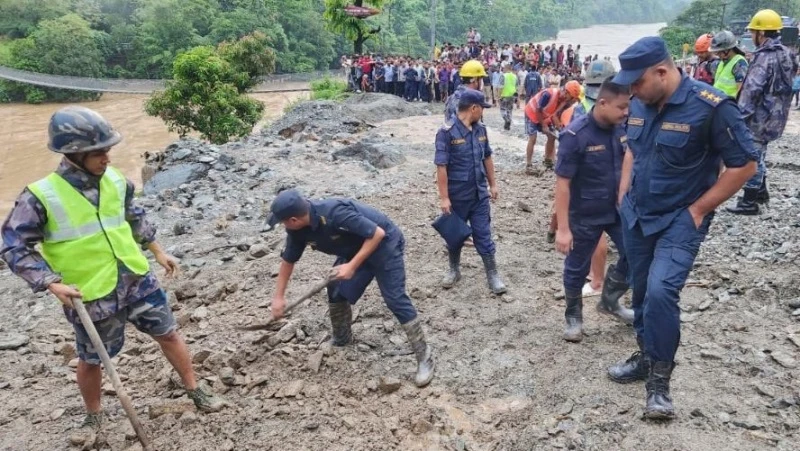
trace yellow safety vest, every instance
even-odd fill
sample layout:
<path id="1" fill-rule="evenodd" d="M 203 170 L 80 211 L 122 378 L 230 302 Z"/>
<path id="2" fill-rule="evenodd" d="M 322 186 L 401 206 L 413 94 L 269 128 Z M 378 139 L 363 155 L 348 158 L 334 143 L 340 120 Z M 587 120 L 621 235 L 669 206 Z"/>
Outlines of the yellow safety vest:
<path id="1" fill-rule="evenodd" d="M 733 73 L 733 69 L 739 61 L 746 59 L 742 56 L 737 54 L 727 62 L 720 61 L 715 74 L 714 87 L 722 91 L 731 97 L 736 97 L 738 93 L 738 87 Z"/>
<path id="2" fill-rule="evenodd" d="M 500 93 L 501 98 L 507 98 L 514 97 L 518 91 L 516 86 L 517 82 L 517 77 L 512 73 L 504 73 L 504 84 Z"/>
<path id="3" fill-rule="evenodd" d="M 42 255 L 53 270 L 61 275 L 63 284 L 75 285 L 82 294 L 84 302 L 90 302 L 106 296 L 116 288 L 118 277 L 118 261 L 137 275 L 145 275 L 149 270 L 149 264 L 133 237 L 131 228 L 125 217 L 125 199 L 127 187 L 126 179 L 116 168 L 108 167 L 101 179 L 99 185 L 99 208 L 95 206 L 58 174 L 53 173 L 27 187 L 33 193 L 46 209 L 47 215 L 42 246 Z"/>

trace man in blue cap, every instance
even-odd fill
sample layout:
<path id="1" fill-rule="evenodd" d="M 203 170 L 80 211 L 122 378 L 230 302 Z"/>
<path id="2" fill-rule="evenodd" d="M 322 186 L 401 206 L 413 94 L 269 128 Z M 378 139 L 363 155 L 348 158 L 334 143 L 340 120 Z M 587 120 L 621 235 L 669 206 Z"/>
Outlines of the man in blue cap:
<path id="1" fill-rule="evenodd" d="M 658 37 L 646 37 L 637 41 L 619 56 L 621 70 L 613 80 L 616 84 L 629 85 L 633 96 L 627 126 L 627 142 L 629 149 L 625 154 L 620 191 L 620 214 L 622 218 L 625 249 L 628 258 L 633 296 L 634 322 L 639 350 L 626 361 L 608 369 L 609 377 L 620 384 L 646 379 L 647 400 L 644 415 L 650 419 L 672 419 L 675 414 L 669 391 L 669 383 L 680 338 L 679 297 L 717 207 L 736 193 L 755 172 L 757 156 L 752 138 L 734 101 L 723 93 L 703 83 L 693 80 L 677 68 L 662 39 Z M 727 169 L 721 174 L 719 170 L 722 162 Z"/>
<path id="2" fill-rule="evenodd" d="M 571 122 L 561 135 L 555 172 L 557 177 L 555 199 L 558 228 L 556 239 L 556 250 L 566 256 L 563 274 L 566 306 L 564 339 L 569 342 L 581 342 L 583 335 L 583 284 L 590 270 L 593 255 L 603 232 L 608 233 L 621 252 L 617 266 L 612 265 L 604 282 L 600 302 L 596 305 L 599 312 L 610 315 L 629 325 L 633 323 L 633 311 L 619 305 L 619 300 L 629 288 L 626 279 L 629 271 L 622 238 L 621 222 L 616 207 L 626 140 L 623 124 L 627 116 L 630 95 L 627 86 L 613 84 L 609 78 L 600 86 L 597 102 L 589 112 Z"/>
<path id="3" fill-rule="evenodd" d="M 328 199 L 316 201 L 306 199 L 296 189 L 282 191 L 272 203 L 268 224 L 271 228 L 281 222 L 288 232 L 272 303 L 272 313 L 275 318 L 282 318 L 286 305 L 285 292 L 295 264 L 302 256 L 306 246 L 337 257 L 334 264 L 333 279 L 327 289 L 332 330 L 332 345 L 344 346 L 352 342 L 352 306 L 362 295 L 372 280 L 376 279 L 385 302 L 405 330 L 418 362 L 415 384 L 422 388 L 433 379 L 434 365 L 431 348 L 427 345 L 420 318 L 407 293 L 405 284 L 404 249 L 405 242 L 402 232 L 385 214 L 369 206 L 351 199 Z"/>
<path id="4" fill-rule="evenodd" d="M 456 214 L 471 226 L 474 245 L 483 261 L 490 290 L 495 294 L 502 294 L 506 292 L 506 288 L 498 273 L 495 258 L 495 245 L 491 236 L 490 200 L 496 200 L 498 196 L 492 152 L 488 139 L 485 126 L 480 122 L 484 109 L 492 106 L 486 101 L 482 92 L 472 89 L 465 89 L 459 99 L 457 120 L 441 127 L 436 135 L 434 163 L 437 167 L 437 184 L 442 214 Z M 460 268 L 461 246 L 453 248 L 448 247 L 449 261 L 449 269 L 442 282 L 443 288 L 452 288 L 461 277 Z"/>

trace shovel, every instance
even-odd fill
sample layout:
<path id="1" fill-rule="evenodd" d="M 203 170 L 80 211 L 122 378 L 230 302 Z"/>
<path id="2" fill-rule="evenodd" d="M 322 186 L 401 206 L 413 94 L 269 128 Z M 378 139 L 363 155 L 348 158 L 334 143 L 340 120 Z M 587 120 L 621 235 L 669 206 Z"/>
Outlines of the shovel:
<path id="1" fill-rule="evenodd" d="M 82 299 L 73 298 L 73 306 L 79 317 L 81 322 L 90 338 L 91 342 L 100 357 L 106 372 L 109 377 L 116 392 L 118 398 L 127 416 L 133 427 L 142 446 L 145 451 L 153 451 L 152 445 L 143 428 L 134 409 L 130 398 L 125 391 L 123 385 L 96 329 L 93 324 L 90 317 L 83 304 Z"/>
<path id="2" fill-rule="evenodd" d="M 333 272 L 331 275 L 319 281 L 300 297 L 287 303 L 284 313 L 288 313 L 324 289 L 329 284 L 333 276 Z M 266 321 L 267 322 L 238 327 L 239 330 L 251 331 L 268 329 L 271 324 L 276 321 L 276 317 L 272 316 Z M 253 342 L 256 344 L 260 343 L 267 339 L 266 335 Z"/>

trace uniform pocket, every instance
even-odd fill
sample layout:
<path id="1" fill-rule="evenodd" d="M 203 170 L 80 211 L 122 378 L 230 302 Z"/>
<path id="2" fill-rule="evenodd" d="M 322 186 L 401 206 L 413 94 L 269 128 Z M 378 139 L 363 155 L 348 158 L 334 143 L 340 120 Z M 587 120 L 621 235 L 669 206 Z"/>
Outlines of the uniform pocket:
<path id="1" fill-rule="evenodd" d="M 593 189 L 589 190 L 581 190 L 581 198 L 589 200 L 596 200 L 607 199 L 610 197 L 608 191 L 604 189 Z"/>
<path id="2" fill-rule="evenodd" d="M 469 173 L 466 171 L 452 171 L 448 172 L 448 180 L 457 181 L 468 181 L 469 179 Z"/>
<path id="3" fill-rule="evenodd" d="M 688 146 L 691 134 L 677 131 L 667 131 L 661 130 L 656 137 L 656 151 L 661 161 L 669 168 L 681 170 L 693 169 L 702 164 L 706 157 L 707 153 L 705 147 L 700 147 L 699 152 L 690 149 L 698 149 L 696 145 L 692 146 Z"/>

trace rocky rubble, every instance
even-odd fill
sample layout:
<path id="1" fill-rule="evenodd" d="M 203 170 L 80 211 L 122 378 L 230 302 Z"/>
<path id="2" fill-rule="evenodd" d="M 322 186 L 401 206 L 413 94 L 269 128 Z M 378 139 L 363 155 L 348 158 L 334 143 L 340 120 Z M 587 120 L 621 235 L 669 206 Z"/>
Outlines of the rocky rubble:
<path id="1" fill-rule="evenodd" d="M 587 336 L 582 344 L 565 346 L 560 337 L 563 315 L 560 275 L 562 260 L 545 241 L 553 180 L 552 172 L 537 178 L 522 174 L 521 115 L 510 132 L 500 131 L 501 117 L 492 109 L 486 116 L 497 165 L 501 196 L 492 209 L 499 264 L 511 291 L 501 298 L 489 295 L 478 255 L 464 252 L 464 281 L 450 291 L 437 286 L 446 262 L 446 250 L 430 225 L 438 206 L 432 181 L 431 144 L 441 114 L 425 115 L 428 107 L 365 94 L 342 104 L 310 101 L 249 138 L 217 147 L 185 139 L 148 158 L 144 193 L 138 200 L 159 228 L 159 241 L 181 260 L 182 274 L 175 280 L 162 279 L 200 380 L 235 404 L 233 408 L 212 414 L 197 413 L 156 343 L 129 327 L 124 350 L 113 360 L 158 450 L 253 449 L 381 450 L 672 449 L 709 450 L 795 449 L 800 435 L 800 311 L 799 235 L 800 187 L 794 165 L 798 135 L 789 133 L 771 150 L 773 199 L 765 215 L 748 219 L 718 212 L 681 300 L 682 342 L 672 387 L 679 418 L 667 428 L 640 420 L 643 385 L 618 386 L 606 380 L 605 367 L 630 354 L 635 347 L 632 330 L 585 309 Z M 373 285 L 354 309 L 355 346 L 331 349 L 325 295 L 320 294 L 267 331 L 244 331 L 237 328 L 267 319 L 284 232 L 263 230 L 264 213 L 277 191 L 296 186 L 312 197 L 349 196 L 360 198 L 390 214 L 406 235 L 408 289 L 423 318 L 437 361 L 437 378 L 422 391 L 413 386 L 414 358 L 403 334 Z M 95 441 L 70 445 L 69 434 L 83 416 L 75 382 L 76 360 L 71 328 L 50 296 L 32 293 L 1 267 L 0 292 L 5 307 L 0 314 L 0 429 L 0 449 L 139 449 L 117 401 L 109 394 L 103 399 L 110 421 Z M 296 267 L 288 297 L 295 297 L 326 274 L 333 259 L 309 250 Z M 280 134 L 305 120 L 304 128 Z"/>

